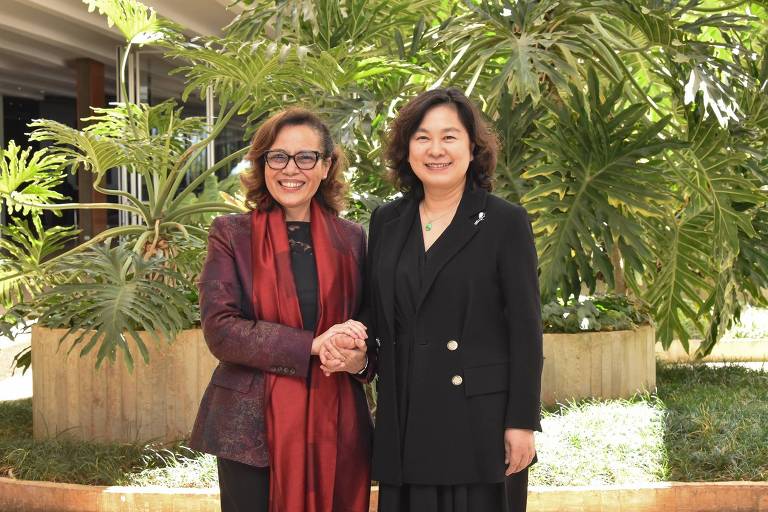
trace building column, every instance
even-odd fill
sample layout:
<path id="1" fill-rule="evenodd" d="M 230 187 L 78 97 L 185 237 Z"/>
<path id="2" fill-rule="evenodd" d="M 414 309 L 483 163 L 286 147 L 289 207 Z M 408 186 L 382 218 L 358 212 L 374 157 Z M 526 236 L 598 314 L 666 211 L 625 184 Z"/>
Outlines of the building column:
<path id="1" fill-rule="evenodd" d="M 4 118 L 4 98 L 3 94 L 0 94 L 0 148 L 5 148 L 6 144 L 4 133 L 4 127 L 5 123 Z"/>
<path id="2" fill-rule="evenodd" d="M 69 62 L 70 67 L 75 70 L 76 78 L 76 91 L 77 129 L 83 129 L 86 123 L 81 120 L 92 115 L 91 107 L 104 107 L 106 102 L 105 95 L 104 64 L 88 58 L 79 58 Z M 81 241 L 88 240 L 94 235 L 105 230 L 107 226 L 107 220 L 106 210 L 78 210 L 78 225 L 82 231 L 80 235 Z M 78 194 L 78 202 L 84 203 L 107 202 L 104 194 L 98 192 L 93 189 L 94 177 L 93 173 L 80 169 L 77 174 Z"/>
<path id="3" fill-rule="evenodd" d="M 4 126 L 5 122 L 4 117 L 4 98 L 2 94 L 0 94 L 0 149 L 5 149 L 6 143 L 4 133 Z M 0 206 L 0 225 L 6 225 L 6 214 L 5 203 L 3 202 Z M 0 237 L 2 236 L 0 233 Z"/>

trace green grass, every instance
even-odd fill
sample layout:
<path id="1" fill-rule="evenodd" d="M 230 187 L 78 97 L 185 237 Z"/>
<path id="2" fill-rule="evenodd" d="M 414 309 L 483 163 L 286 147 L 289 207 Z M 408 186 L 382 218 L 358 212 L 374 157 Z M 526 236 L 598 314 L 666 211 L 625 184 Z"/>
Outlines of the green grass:
<path id="1" fill-rule="evenodd" d="M 713 367 L 701 366 L 691 367 L 679 366 L 658 369 L 659 399 L 666 405 L 665 435 L 669 464 L 669 479 L 687 481 L 768 480 L 768 372 L 750 370 L 739 366 Z"/>
<path id="2" fill-rule="evenodd" d="M 540 463 L 533 467 L 530 482 L 535 485 L 553 485 L 624 484 L 667 480 L 684 481 L 768 480 L 768 372 L 749 370 L 743 367 L 672 366 L 658 368 L 658 393 L 625 400 L 592 400 L 564 405 L 544 413 L 544 432 L 536 435 Z M 15 478 L 103 485 L 157 485 L 171 487 L 215 487 L 217 483 L 215 457 L 195 452 L 179 444 L 173 446 L 87 443 L 56 439 L 36 443 L 31 439 L 32 421 L 31 400 L 0 402 L 0 476 L 12 473 Z"/>
<path id="3" fill-rule="evenodd" d="M 536 435 L 539 462 L 531 469 L 530 480 L 531 485 L 548 485 L 553 486 L 611 484 L 662 481 L 665 474 L 665 452 L 663 439 L 664 423 L 664 405 L 650 396 L 634 401 L 619 400 L 603 401 L 594 400 L 566 405 L 553 412 L 545 412 L 542 424 L 543 432 Z"/>
<path id="4" fill-rule="evenodd" d="M 768 372 L 751 370 L 738 366 L 709 367 L 703 366 L 660 366 L 657 373 L 658 393 L 654 396 L 640 396 L 630 400 L 588 401 L 563 405 L 544 414 L 543 433 L 536 436 L 540 462 L 532 468 L 530 482 L 536 485 L 622 484 L 659 481 L 691 481 L 768 480 Z"/>
<path id="5" fill-rule="evenodd" d="M 81 442 L 58 438 L 36 442 L 32 438 L 32 408 L 31 399 L 20 400 L 0 402 L 0 476 L 12 476 L 19 479 L 76 483 L 91 485 L 159 485 L 178 487 L 210 487 L 216 485 L 215 459 L 211 456 L 200 454 L 180 445 L 167 447 L 151 444 L 106 444 Z"/>

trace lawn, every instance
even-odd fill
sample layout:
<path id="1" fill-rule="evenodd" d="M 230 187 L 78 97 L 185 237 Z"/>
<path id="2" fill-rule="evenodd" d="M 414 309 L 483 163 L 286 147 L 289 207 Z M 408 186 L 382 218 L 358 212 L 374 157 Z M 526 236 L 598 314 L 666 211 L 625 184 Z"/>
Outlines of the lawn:
<path id="1" fill-rule="evenodd" d="M 668 480 L 685 481 L 768 480 L 768 371 L 751 370 L 738 366 L 676 366 L 658 368 L 658 393 L 626 400 L 588 401 L 564 405 L 544 412 L 543 433 L 536 434 L 540 462 L 531 471 L 531 484 L 556 486 L 599 484 L 622 484 Z M 106 485 L 160 485 L 174 487 L 210 487 L 216 485 L 215 458 L 192 451 L 181 444 L 171 446 L 85 443 L 56 439 L 38 443 L 31 440 L 32 423 L 31 400 L 0 402 L 0 474 L 17 478 Z"/>
<path id="2" fill-rule="evenodd" d="M 540 463 L 533 467 L 530 480 L 533 485 L 555 485 L 623 484 L 660 481 L 691 481 L 768 480 L 768 389 L 768 371 L 757 371 L 738 366 L 699 366 L 659 366 L 657 374 L 658 392 L 654 395 L 638 396 L 631 400 L 587 401 L 564 405 L 555 410 L 545 411 L 542 432 L 537 438 Z"/>

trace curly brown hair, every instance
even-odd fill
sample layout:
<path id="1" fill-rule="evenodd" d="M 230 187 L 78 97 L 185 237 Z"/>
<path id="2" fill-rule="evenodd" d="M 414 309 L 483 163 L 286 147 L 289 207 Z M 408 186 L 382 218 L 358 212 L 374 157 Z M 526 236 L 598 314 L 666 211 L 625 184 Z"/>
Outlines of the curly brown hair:
<path id="1" fill-rule="evenodd" d="M 251 162 L 250 170 L 242 173 L 240 179 L 246 194 L 246 204 L 251 210 L 268 211 L 278 204 L 267 189 L 265 178 L 265 160 L 264 155 L 268 151 L 282 129 L 289 126 L 308 126 L 314 129 L 320 137 L 323 150 L 322 158 L 331 160 L 327 176 L 321 183 L 315 196 L 323 207 L 337 216 L 344 208 L 346 187 L 343 177 L 343 171 L 346 166 L 346 158 L 341 148 L 335 145 L 328 127 L 315 113 L 302 108 L 291 108 L 272 115 L 262 124 L 253 137 L 245 159 Z"/>
<path id="2" fill-rule="evenodd" d="M 420 125 L 427 112 L 437 106 L 447 104 L 455 108 L 473 146 L 473 158 L 468 168 L 469 186 L 473 185 L 491 192 L 493 187 L 493 176 L 495 171 L 499 144 L 498 139 L 490 124 L 485 120 L 477 107 L 457 88 L 439 88 L 421 93 L 409 101 L 399 112 L 391 128 L 385 153 L 390 179 L 401 192 L 410 192 L 419 197 L 423 197 L 423 185 L 412 169 L 408 161 L 410 140 Z"/>

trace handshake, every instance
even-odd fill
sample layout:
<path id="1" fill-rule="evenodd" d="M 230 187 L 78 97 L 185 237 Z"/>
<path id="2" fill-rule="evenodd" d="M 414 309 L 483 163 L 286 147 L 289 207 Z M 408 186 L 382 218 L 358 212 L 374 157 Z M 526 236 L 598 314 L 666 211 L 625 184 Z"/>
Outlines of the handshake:
<path id="1" fill-rule="evenodd" d="M 322 370 L 327 377 L 333 373 L 343 371 L 353 374 L 361 373 L 367 366 L 367 346 L 366 342 L 367 336 L 367 329 L 365 325 L 357 321 L 351 319 L 343 323 L 334 325 L 313 340 L 311 354 L 319 356 Z"/>

